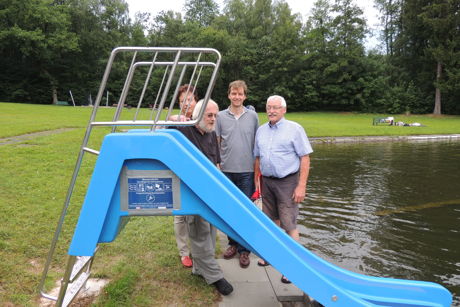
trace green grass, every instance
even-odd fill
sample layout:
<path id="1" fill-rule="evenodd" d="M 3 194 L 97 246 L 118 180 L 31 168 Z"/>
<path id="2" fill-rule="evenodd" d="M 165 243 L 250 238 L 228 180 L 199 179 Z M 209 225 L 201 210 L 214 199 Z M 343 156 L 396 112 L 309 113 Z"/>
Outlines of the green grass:
<path id="1" fill-rule="evenodd" d="M 83 107 L 73 108 L 62 106 L 40 105 L 33 105 L 14 103 L 0 103 L 0 137 L 6 137 L 41 131 L 61 128 L 78 127 L 84 127 L 87 123 L 92 109 Z"/>
<path id="2" fill-rule="evenodd" d="M 398 121 L 409 123 L 419 122 L 425 127 L 403 127 L 383 125 L 373 126 L 371 121 L 375 117 L 386 117 L 390 114 L 335 113 L 331 112 L 305 112 L 303 113 L 288 113 L 286 118 L 293 120 L 304 126 L 309 137 L 368 136 L 385 136 L 435 134 L 451 134 L 460 133 L 460 116 L 408 115 L 391 115 Z M 0 138 L 10 137 L 27 133 L 65 128 L 86 128 L 92 108 L 87 107 L 74 107 L 43 105 L 36 105 L 5 103 L 0 103 Z M 103 121 L 110 121 L 114 113 L 115 108 L 100 108 L 97 119 Z M 135 113 L 134 109 L 128 110 L 124 109 L 121 118 L 132 119 Z M 139 115 L 139 119 L 148 119 L 150 114 L 148 110 L 143 109 Z M 260 123 L 265 123 L 267 119 L 265 113 L 259 113 Z"/>
<path id="3" fill-rule="evenodd" d="M 0 214 L 1 218 L 0 231 L 0 302 L 9 306 L 36 306 L 38 298 L 37 289 L 44 264 L 61 210 L 90 113 L 89 108 L 80 108 L 0 103 L 1 138 L 64 127 L 73 127 L 74 129 L 0 146 Z M 98 305 L 103 306 L 201 305 L 212 305 L 220 299 L 213 286 L 207 286 L 203 280 L 191 275 L 189 269 L 182 268 L 175 243 L 172 217 L 137 217 L 132 219 L 113 243 L 100 245 L 91 274 L 96 277 L 108 278 L 110 282 L 101 296 Z M 55 259 L 46 284 L 47 292 L 62 275 L 65 266 L 67 249 L 78 217 L 95 160 L 94 156 L 87 154 L 83 162 L 60 239 L 57 246 Z M 110 110 L 101 110 L 106 119 L 111 118 Z M 96 136 L 104 134 L 96 130 Z"/>
<path id="4" fill-rule="evenodd" d="M 306 129 L 307 133 L 310 137 L 328 137 L 351 136 L 387 136 L 410 135 L 437 134 L 453 134 L 460 133 L 460 116 L 441 116 L 435 117 L 431 115 L 392 115 L 396 121 L 401 121 L 407 123 L 413 123 L 417 122 L 423 124 L 423 127 L 413 127 L 380 125 L 372 126 L 372 119 L 375 117 L 386 117 L 390 115 L 386 114 L 370 114 L 348 113 L 338 113 L 312 112 L 310 113 L 288 113 L 286 117 L 301 124 Z M 265 122 L 265 116 L 261 116 Z"/>
<path id="5" fill-rule="evenodd" d="M 37 288 L 45 260 L 64 200 L 91 110 L 86 107 L 71 107 L 0 103 L 0 139 L 10 138 L 28 133 L 68 127 L 72 129 L 0 146 L 0 260 L 0 301 L 8 306 L 37 306 Z M 102 244 L 95 258 L 92 274 L 96 277 L 108 278 L 110 282 L 96 304 L 100 306 L 215 305 L 219 298 L 213 287 L 206 286 L 202 279 L 190 275 L 190 271 L 181 267 L 175 242 L 172 217 L 134 217 L 112 244 Z M 287 117 L 302 124 L 310 137 L 331 136 L 431 134 L 443 134 L 460 133 L 460 116 L 394 116 L 398 121 L 423 123 L 427 127 L 413 127 L 372 126 L 372 118 L 385 115 L 314 112 L 316 113 L 289 113 Z M 56 280 L 62 277 L 66 253 L 93 168 L 95 157 L 88 154 L 84 159 L 60 240 L 57 247 L 55 260 L 46 284 L 47 289 L 52 288 Z M 108 120 L 113 117 L 113 109 L 101 109 L 97 119 Z M 94 134 L 100 138 L 94 141 L 96 146 L 105 131 L 101 130 Z M 135 110 L 125 110 L 123 116 L 131 117 Z M 260 114 L 261 123 L 266 121 L 266 115 Z M 143 116 L 149 112 L 143 110 Z"/>

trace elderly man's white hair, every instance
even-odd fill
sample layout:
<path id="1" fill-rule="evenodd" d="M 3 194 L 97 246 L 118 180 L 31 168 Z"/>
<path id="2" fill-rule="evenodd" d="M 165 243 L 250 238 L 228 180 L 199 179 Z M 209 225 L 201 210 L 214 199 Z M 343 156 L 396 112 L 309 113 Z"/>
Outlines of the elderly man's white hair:
<path id="1" fill-rule="evenodd" d="M 200 99 L 195 106 L 192 116 L 192 119 L 197 119 L 198 116 L 201 109 L 203 105 L 204 99 Z M 207 105 L 215 105 L 218 109 L 218 104 L 214 101 L 211 99 L 209 99 Z"/>
<path id="2" fill-rule="evenodd" d="M 273 95 L 267 98 L 267 103 L 272 100 L 280 100 L 282 108 L 283 107 L 287 107 L 286 101 L 285 101 L 284 97 L 277 95 Z"/>

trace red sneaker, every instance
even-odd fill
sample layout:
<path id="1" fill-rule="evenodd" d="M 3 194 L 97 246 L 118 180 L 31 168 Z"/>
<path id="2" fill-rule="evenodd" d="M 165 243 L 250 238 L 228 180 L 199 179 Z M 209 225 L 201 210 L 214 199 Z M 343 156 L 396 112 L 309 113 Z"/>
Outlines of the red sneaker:
<path id="1" fill-rule="evenodd" d="M 182 256 L 181 258 L 181 262 L 185 268 L 186 267 L 189 268 L 193 266 L 193 264 L 192 259 L 188 256 Z"/>

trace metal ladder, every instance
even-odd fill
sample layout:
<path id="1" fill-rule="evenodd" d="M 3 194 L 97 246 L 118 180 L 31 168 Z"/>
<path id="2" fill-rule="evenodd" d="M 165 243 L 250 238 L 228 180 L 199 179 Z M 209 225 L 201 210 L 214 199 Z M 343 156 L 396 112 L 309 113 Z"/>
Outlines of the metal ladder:
<path id="1" fill-rule="evenodd" d="M 155 47 L 119 47 L 112 51 L 107 64 L 92 111 L 80 149 L 65 199 L 47 257 L 39 285 L 39 291 L 41 296 L 49 300 L 56 301 L 56 306 L 67 306 L 72 302 L 89 278 L 94 256 L 68 256 L 68 261 L 57 297 L 45 292 L 44 286 L 46 281 L 68 210 L 71 203 L 72 195 L 78 179 L 79 171 L 86 152 L 98 156 L 100 148 L 90 148 L 88 145 L 92 139 L 93 128 L 110 127 L 112 133 L 124 133 L 118 127 L 147 127 L 152 132 L 160 127 L 171 126 L 194 125 L 200 121 L 212 93 L 221 59 L 221 55 L 217 50 L 209 48 Z M 174 121 L 169 120 L 177 100 L 179 87 L 184 83 L 192 85 L 196 88 L 206 88 L 203 105 L 196 120 Z M 111 73 L 124 65 L 128 67 L 124 84 L 116 107 L 109 110 L 112 114 L 112 121 L 99 120 L 98 113 L 104 94 L 115 80 Z M 131 118 L 123 113 L 128 102 L 135 102 L 135 111 Z M 145 104 L 149 105 L 150 111 L 146 112 Z M 138 92 L 133 94 L 129 90 Z M 178 112 L 184 113 L 185 109 Z"/>

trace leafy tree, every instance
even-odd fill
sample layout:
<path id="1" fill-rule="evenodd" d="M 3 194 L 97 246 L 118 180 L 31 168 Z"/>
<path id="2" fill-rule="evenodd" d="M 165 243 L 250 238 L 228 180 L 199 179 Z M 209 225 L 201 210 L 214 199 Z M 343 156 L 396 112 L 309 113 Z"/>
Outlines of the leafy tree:
<path id="1" fill-rule="evenodd" d="M 437 115 L 441 114 L 441 91 L 447 90 L 445 77 L 443 77 L 444 67 L 452 65 L 452 55 L 459 46 L 458 42 L 460 33 L 458 15 L 460 11 L 458 1 L 450 0 L 437 0 L 429 3 L 423 7 L 420 15 L 422 23 L 425 25 L 428 31 L 427 35 L 428 37 L 426 50 L 436 63 L 436 81 L 434 82 L 435 90 L 435 104 L 433 114 Z"/>
<path id="2" fill-rule="evenodd" d="M 362 16 L 361 9 L 348 0 L 338 0 L 332 6 L 327 0 L 315 1 L 312 17 L 308 19 L 305 35 L 306 41 L 306 49 L 305 60 L 308 64 L 306 74 L 303 78 L 308 84 L 308 98 L 312 99 L 313 109 L 324 109 L 357 110 L 362 103 L 363 98 L 363 90 L 365 86 L 363 77 L 365 72 L 363 41 L 367 30 L 366 23 Z"/>
<path id="3" fill-rule="evenodd" d="M 201 26 L 208 26 L 212 23 L 215 18 L 219 13 L 219 8 L 216 2 L 212 0 L 187 0 L 185 4 L 185 20 L 198 23 Z"/>
<path id="4" fill-rule="evenodd" d="M 0 61 L 3 72 L 0 77 L 0 99 L 17 101 L 34 102 L 57 101 L 57 89 L 63 68 L 64 59 L 73 51 L 78 49 L 78 37 L 70 31 L 70 25 L 69 10 L 67 6 L 44 0 L 40 1 L 26 0 L 13 0 L 2 5 L 0 12 Z"/>
<path id="5" fill-rule="evenodd" d="M 132 21 L 128 15 L 128 6 L 125 0 L 0 0 L 0 100 L 46 103 L 65 99 L 71 89 L 77 103 L 86 103 L 89 95 L 95 96 L 109 54 L 114 47 L 127 45 L 142 46 L 191 46 L 216 48 L 222 55 L 221 67 L 213 96 L 223 107 L 227 105 L 227 84 L 236 79 L 245 79 L 249 86 L 248 103 L 260 108 L 268 95 L 277 93 L 287 98 L 290 110 L 347 110 L 373 112 L 428 112 L 434 109 L 435 113 L 441 113 L 441 93 L 443 113 L 460 113 L 460 13 L 459 0 L 374 0 L 382 15 L 384 53 L 366 51 L 363 42 L 368 30 L 361 9 L 350 0 L 317 0 L 305 25 L 298 14 L 293 14 L 284 0 L 226 0 L 221 14 L 215 0 L 186 0 L 185 15 L 171 11 L 162 11 L 154 17 L 147 13 L 138 13 Z M 125 54 L 120 54 L 122 61 L 115 63 L 110 76 L 109 85 L 110 97 L 117 99 L 120 95 L 131 59 Z M 143 80 L 134 79 L 127 102 L 132 105 L 137 103 L 136 95 L 142 88 Z M 163 72 L 155 70 L 151 81 L 155 86 L 161 83 Z M 147 96 L 145 103 L 150 104 L 153 98 Z M 150 60 L 143 55 L 139 55 L 139 59 Z"/>
<path id="6" fill-rule="evenodd" d="M 302 99 L 308 103 L 308 107 L 303 108 L 306 110 L 317 110 L 322 108 L 325 103 L 325 97 L 322 90 L 327 83 L 324 73 L 329 65 L 332 58 L 333 58 L 330 43 L 333 32 L 331 26 L 332 21 L 331 12 L 331 3 L 327 0 L 316 0 L 311 15 L 308 19 L 303 33 L 304 49 L 304 54 L 301 61 L 305 64 L 305 68 L 300 72 L 299 81 L 304 85 L 304 89 L 301 93 Z"/>
<path id="7" fill-rule="evenodd" d="M 288 5 L 284 2 L 278 2 L 273 7 L 273 29 L 269 36 L 269 40 L 268 45 L 271 51 L 266 55 L 270 56 L 266 60 L 270 66 L 268 71 L 270 74 L 269 79 L 272 84 L 272 93 L 282 94 L 288 101 L 291 109 L 296 110 L 300 110 L 304 109 L 305 101 L 298 96 L 298 93 L 303 90 L 302 84 L 299 83 L 296 77 L 304 68 L 304 64 L 302 58 L 304 52 L 303 43 L 301 39 L 302 25 L 300 16 L 292 13 Z M 270 92 L 264 95 L 271 94 Z"/>
<path id="8" fill-rule="evenodd" d="M 381 20 L 383 28 L 382 35 L 383 42 L 385 46 L 386 54 L 390 56 L 394 56 L 394 43 L 398 33 L 402 30 L 400 25 L 401 11 L 402 0 L 375 0 L 376 7 L 378 8 L 381 14 L 380 20 Z"/>
<path id="9" fill-rule="evenodd" d="M 106 65 L 107 59 L 111 51 L 116 47 L 126 45 L 131 45 L 130 40 L 136 39 L 134 35 L 139 35 L 139 24 L 135 23 L 132 25 L 128 13 L 128 6 L 124 0 L 68 0 L 67 3 L 70 8 L 71 16 L 72 30 L 79 38 L 79 50 L 73 53 L 66 63 L 68 77 L 64 80 L 66 81 L 61 87 L 61 91 L 65 93 L 71 89 L 76 102 L 81 104 L 85 104 L 89 103 L 89 98 L 95 98 Z M 109 87 L 110 97 L 114 98 L 120 94 L 123 81 L 122 76 L 116 81 L 117 87 Z M 111 75 L 125 74 L 115 70 Z"/>
<path id="10" fill-rule="evenodd" d="M 392 63 L 402 68 L 402 73 L 399 78 L 406 81 L 406 83 L 412 82 L 420 91 L 420 97 L 424 102 L 424 113 L 431 109 L 436 114 L 441 114 L 441 92 L 448 94 L 443 104 L 448 105 L 448 109 L 456 110 L 456 101 L 454 97 L 458 97 L 450 79 L 458 81 L 458 69 L 458 57 L 455 56 L 459 49 L 459 1 L 441 0 L 437 1 L 421 0 L 405 0 L 402 5 L 400 30 L 395 43 L 395 54 L 392 58 Z M 435 101 L 435 108 L 431 107 Z"/>
<path id="11" fill-rule="evenodd" d="M 261 108 L 268 95 L 276 93 L 286 96 L 291 106 L 300 105 L 300 98 L 294 94 L 294 79 L 295 71 L 301 70 L 300 57 L 303 52 L 300 34 L 302 26 L 299 16 L 292 14 L 287 4 L 282 1 L 273 3 L 269 0 L 257 0 L 253 1 L 233 0 L 227 2 L 224 8 L 224 15 L 217 19 L 214 25 L 228 32 L 234 43 L 231 44 L 223 64 L 226 75 L 227 83 L 236 79 L 245 79 L 249 86 L 248 103 Z"/>
<path id="12" fill-rule="evenodd" d="M 172 11 L 162 11 L 155 17 L 152 26 L 149 31 L 149 41 L 152 46 L 182 46 L 181 38 L 186 31 L 182 18 L 180 13 L 176 13 Z"/>

